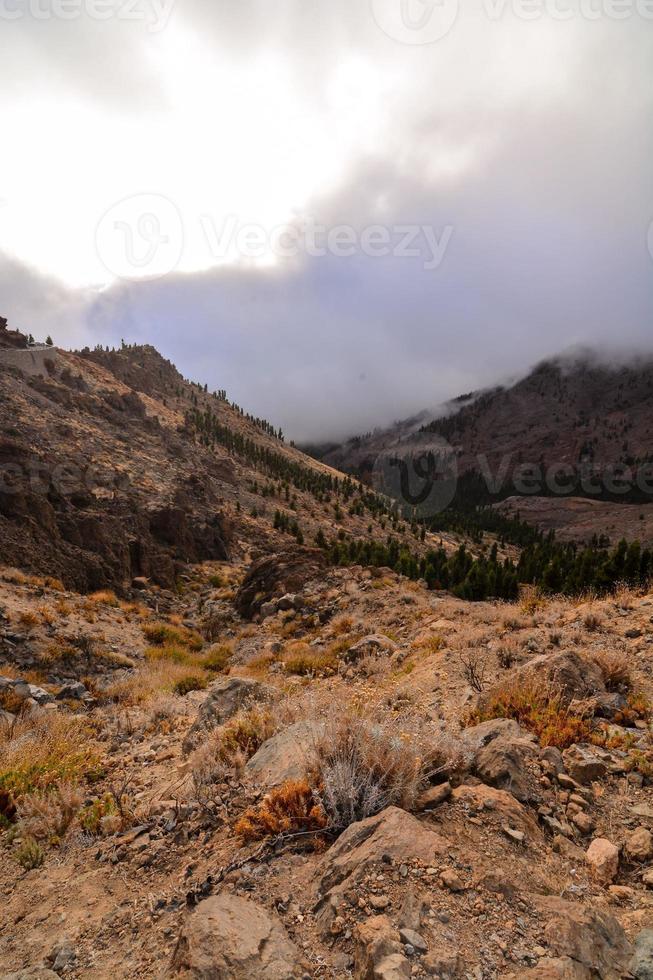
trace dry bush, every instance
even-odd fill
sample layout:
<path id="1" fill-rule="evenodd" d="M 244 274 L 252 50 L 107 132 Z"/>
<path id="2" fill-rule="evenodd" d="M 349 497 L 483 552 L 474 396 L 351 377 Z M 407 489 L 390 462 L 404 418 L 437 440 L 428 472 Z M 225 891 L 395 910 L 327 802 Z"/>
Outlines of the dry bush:
<path id="1" fill-rule="evenodd" d="M 15 857 L 20 866 L 27 870 L 33 870 L 42 866 L 45 859 L 45 855 L 41 846 L 33 839 L 26 837 L 15 851 Z"/>
<path id="2" fill-rule="evenodd" d="M 543 595 L 537 587 L 525 587 L 522 591 L 520 598 L 520 607 L 524 615 L 531 616 L 545 608 L 549 601 L 547 597 Z"/>
<path id="3" fill-rule="evenodd" d="M 482 693 L 485 689 L 486 685 L 486 678 L 489 665 L 489 657 L 487 651 L 476 647 L 472 647 L 464 651 L 459 651 L 459 658 L 463 674 L 467 682 L 472 689 L 478 693 Z"/>
<path id="4" fill-rule="evenodd" d="M 600 632 L 604 626 L 604 621 L 601 616 L 593 612 L 589 612 L 582 618 L 583 625 L 588 632 Z"/>
<path id="5" fill-rule="evenodd" d="M 208 680 L 205 675 L 195 674 L 186 674 L 174 683 L 173 692 L 178 695 L 183 696 L 194 691 L 205 690 L 208 685 Z"/>
<path id="6" fill-rule="evenodd" d="M 318 788 L 330 831 L 340 832 L 352 823 L 369 817 L 393 804 L 409 810 L 413 805 L 424 780 L 423 757 L 416 740 L 401 733 L 396 717 L 387 712 L 378 711 L 373 715 L 361 715 L 351 710 L 341 711 L 317 729 L 307 769 L 308 783 Z"/>
<path id="7" fill-rule="evenodd" d="M 258 806 L 246 810 L 235 826 L 235 831 L 245 842 L 262 840 L 269 837 L 317 834 L 327 828 L 328 820 L 318 796 L 306 780 L 287 782 L 267 794 Z"/>
<path id="8" fill-rule="evenodd" d="M 203 785 L 215 782 L 222 782 L 228 773 L 241 773 L 245 764 L 264 742 L 273 736 L 278 729 L 278 718 L 268 706 L 254 704 L 237 712 L 231 719 L 208 734 L 204 743 L 191 755 L 190 766 L 193 780 L 196 785 Z"/>
<path id="9" fill-rule="evenodd" d="M 523 618 L 512 615 L 507 615 L 501 619 L 501 628 L 507 632 L 517 632 L 528 628 L 529 623 Z"/>
<path id="10" fill-rule="evenodd" d="M 423 638 L 414 644 L 414 651 L 426 654 L 434 654 L 440 651 L 446 646 L 446 642 L 442 636 L 438 634 L 434 634 Z"/>
<path id="11" fill-rule="evenodd" d="M 593 730 L 590 720 L 583 716 L 571 712 L 560 691 L 543 681 L 527 679 L 509 682 L 488 697 L 485 704 L 470 714 L 468 724 L 475 724 L 497 718 L 507 718 L 515 720 L 524 728 L 537 736 L 542 747 L 553 746 L 563 750 L 573 744 L 589 740 Z"/>
<path id="12" fill-rule="evenodd" d="M 63 781 L 50 792 L 37 792 L 23 798 L 18 805 L 17 811 L 21 832 L 38 841 L 58 842 L 64 838 L 68 829 L 78 813 L 83 801 L 83 795 L 78 786 Z"/>
<path id="13" fill-rule="evenodd" d="M 518 644 L 513 638 L 507 638 L 499 645 L 496 651 L 497 658 L 499 665 L 502 669 L 510 669 L 514 664 L 518 658 L 520 649 Z"/>
<path id="14" fill-rule="evenodd" d="M 333 619 L 331 626 L 331 631 L 334 636 L 340 636 L 346 633 L 350 633 L 354 624 L 352 617 L 347 615 L 342 615 Z"/>
<path id="15" fill-rule="evenodd" d="M 18 620 L 19 624 L 29 630 L 30 630 L 39 624 L 39 618 L 33 611 L 23 611 L 18 616 Z"/>
<path id="16" fill-rule="evenodd" d="M 233 656 L 233 646 L 227 643 L 223 643 L 210 647 L 201 657 L 199 661 L 203 668 L 213 673 L 221 673 L 227 669 Z"/>
<path id="17" fill-rule="evenodd" d="M 640 597 L 642 591 L 625 583 L 620 583 L 615 590 L 613 596 L 615 607 L 626 610 L 633 610 L 635 607 L 635 600 Z"/>
<path id="18" fill-rule="evenodd" d="M 607 690 L 611 692 L 626 693 L 633 689 L 633 680 L 630 665 L 624 655 L 618 653 L 598 652 L 591 657 L 601 671 Z"/>

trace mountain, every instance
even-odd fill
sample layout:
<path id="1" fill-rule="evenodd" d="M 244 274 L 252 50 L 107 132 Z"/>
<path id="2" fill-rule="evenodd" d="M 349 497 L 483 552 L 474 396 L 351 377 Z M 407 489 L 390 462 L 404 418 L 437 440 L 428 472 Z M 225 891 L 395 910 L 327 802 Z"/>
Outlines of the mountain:
<path id="1" fill-rule="evenodd" d="M 653 539 L 653 516 L 649 510 L 653 494 L 653 472 L 648 468 L 653 456 L 653 360 L 643 356 L 625 365 L 607 365 L 595 354 L 585 351 L 544 361 L 518 382 L 465 396 L 449 404 L 446 411 L 415 429 L 414 419 L 348 442 L 323 455 L 323 460 L 370 482 L 380 453 L 396 452 L 407 456 L 428 450 L 431 438 L 436 451 L 447 453 L 458 471 L 458 503 L 490 503 L 511 498 L 509 510 L 531 516 L 542 526 L 565 527 L 567 516 L 577 527 L 579 536 L 619 531 L 614 508 L 629 502 L 644 510 L 644 538 Z M 551 500 L 552 519 L 547 522 L 547 500 Z"/>

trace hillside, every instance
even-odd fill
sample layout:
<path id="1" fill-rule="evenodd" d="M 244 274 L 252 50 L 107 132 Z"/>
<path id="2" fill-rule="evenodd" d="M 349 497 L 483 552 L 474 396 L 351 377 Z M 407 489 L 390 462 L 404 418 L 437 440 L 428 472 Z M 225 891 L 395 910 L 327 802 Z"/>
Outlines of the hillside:
<path id="1" fill-rule="evenodd" d="M 3 479 L 0 489 L 0 561 L 55 578 L 76 589 L 129 588 L 134 579 L 144 578 L 170 588 L 185 563 L 272 552 L 291 540 L 312 545 L 319 531 L 329 541 L 343 534 L 358 539 L 377 535 L 386 539 L 387 508 L 378 498 L 339 473 L 288 445 L 268 422 L 249 416 L 228 401 L 224 392 L 210 393 L 183 378 L 152 346 L 76 352 L 51 349 L 0 352 L 0 457 Z M 398 524 L 390 536 L 403 541 Z M 429 544 L 413 539 L 417 552 Z"/>

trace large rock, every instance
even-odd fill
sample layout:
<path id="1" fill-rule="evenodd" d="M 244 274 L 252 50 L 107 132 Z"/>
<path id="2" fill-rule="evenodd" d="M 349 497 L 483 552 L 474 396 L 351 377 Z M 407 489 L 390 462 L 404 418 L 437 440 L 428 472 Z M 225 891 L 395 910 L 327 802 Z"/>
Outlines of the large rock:
<path id="1" fill-rule="evenodd" d="M 536 896 L 534 902 L 544 923 L 546 943 L 554 958 L 567 958 L 584 969 L 587 973 L 573 972 L 566 974 L 571 978 L 597 977 L 603 980 L 620 980 L 627 972 L 632 950 L 622 927 L 612 915 L 598 908 L 569 902 L 554 896 Z M 552 977 L 563 977 L 564 973 L 551 973 Z"/>
<path id="2" fill-rule="evenodd" d="M 174 954 L 169 976 L 201 980 L 293 980 L 302 976 L 299 952 L 288 936 L 280 920 L 272 916 L 262 907 L 247 899 L 227 894 L 222 894 L 205 900 L 188 917 L 183 926 Z"/>
<path id="3" fill-rule="evenodd" d="M 254 680 L 238 677 L 229 677 L 213 683 L 209 688 L 207 696 L 199 708 L 198 717 L 184 739 L 183 748 L 187 753 L 192 750 L 206 733 L 228 721 L 237 711 L 255 702 L 270 700 L 274 697 L 275 690 Z"/>
<path id="4" fill-rule="evenodd" d="M 634 945 L 634 954 L 630 964 L 630 971 L 636 980 L 653 980 L 653 929 L 645 929 L 636 937 Z"/>
<path id="5" fill-rule="evenodd" d="M 483 748 L 498 738 L 514 739 L 522 738 L 523 734 L 521 727 L 517 722 L 511 719 L 498 719 L 489 720 L 465 729 L 462 734 L 462 739 L 469 747 L 471 752 L 475 755 Z"/>
<path id="6" fill-rule="evenodd" d="M 597 879 L 603 884 L 611 884 L 618 873 L 619 865 L 619 849 L 610 841 L 604 838 L 595 838 L 590 845 L 586 854 L 586 859 Z"/>
<path id="7" fill-rule="evenodd" d="M 326 559 L 322 550 L 296 547 L 277 554 L 264 557 L 251 565 L 236 595 L 234 602 L 237 610 L 244 619 L 253 619 L 261 610 L 262 605 L 287 594 L 300 592 L 308 581 L 322 576 L 326 565 Z"/>
<path id="8" fill-rule="evenodd" d="M 304 720 L 296 723 L 281 731 L 266 741 L 250 759 L 245 768 L 246 774 L 268 789 L 290 780 L 297 780 L 304 777 L 309 759 L 319 730 L 319 723 Z"/>
<path id="9" fill-rule="evenodd" d="M 473 771 L 486 784 L 509 792 L 522 802 L 538 801 L 541 797 L 536 776 L 528 770 L 528 761 L 537 759 L 539 752 L 533 738 L 527 737 L 501 736 L 493 739 L 476 753 L 473 763 Z"/>
<path id="10" fill-rule="evenodd" d="M 386 866 L 390 863 L 401 864 L 414 860 L 420 861 L 427 865 L 431 864 L 449 850 L 448 842 L 409 813 L 396 807 L 389 807 L 377 815 L 350 825 L 326 854 L 316 872 L 318 897 L 319 901 L 318 918 L 322 927 L 328 928 L 336 911 L 342 891 L 355 886 L 367 869 L 374 865 Z"/>
<path id="11" fill-rule="evenodd" d="M 581 656 L 575 650 L 537 656 L 513 672 L 511 679 L 516 683 L 526 682 L 545 683 L 561 693 L 567 703 L 605 693 L 605 686 L 602 673 L 594 662 Z M 486 694 L 482 700 L 486 700 Z"/>
<path id="12" fill-rule="evenodd" d="M 606 775 L 608 770 L 609 754 L 589 744 L 582 743 L 571 746 L 563 752 L 563 759 L 567 773 L 580 785 L 588 785 L 593 781 L 601 779 Z"/>
<path id="13" fill-rule="evenodd" d="M 364 637 L 348 649 L 344 655 L 344 660 L 349 663 L 354 663 L 366 657 L 377 657 L 386 654 L 390 655 L 396 651 L 397 647 L 396 643 L 386 636 L 381 634 L 375 634 Z"/>

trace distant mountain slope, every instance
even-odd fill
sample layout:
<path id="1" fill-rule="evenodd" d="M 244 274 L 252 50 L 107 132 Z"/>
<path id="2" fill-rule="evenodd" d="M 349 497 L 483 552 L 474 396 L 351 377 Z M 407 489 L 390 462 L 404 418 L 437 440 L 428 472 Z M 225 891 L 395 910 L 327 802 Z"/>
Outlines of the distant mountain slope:
<path id="1" fill-rule="evenodd" d="M 503 498 L 520 492 L 519 484 L 527 478 L 528 493 L 537 492 L 532 473 L 520 468 L 531 466 L 541 473 L 539 493 L 590 496 L 617 500 L 649 498 L 635 487 L 628 496 L 603 479 L 612 467 L 640 468 L 653 458 L 653 360 L 644 358 L 627 365 L 608 367 L 589 352 L 569 357 L 562 357 L 541 363 L 514 385 L 496 388 L 465 398 L 460 408 L 451 402 L 452 411 L 424 425 L 419 436 L 403 433 L 401 424 L 358 440 L 352 440 L 325 455 L 325 462 L 337 460 L 340 468 L 365 478 L 372 470 L 379 451 L 394 446 L 408 453 L 427 433 L 444 440 L 453 448 L 464 493 L 473 485 L 480 500 L 483 496 L 478 482 L 488 488 L 487 474 L 491 477 L 487 497 Z M 598 483 L 579 484 L 580 473 L 598 472 Z"/>

